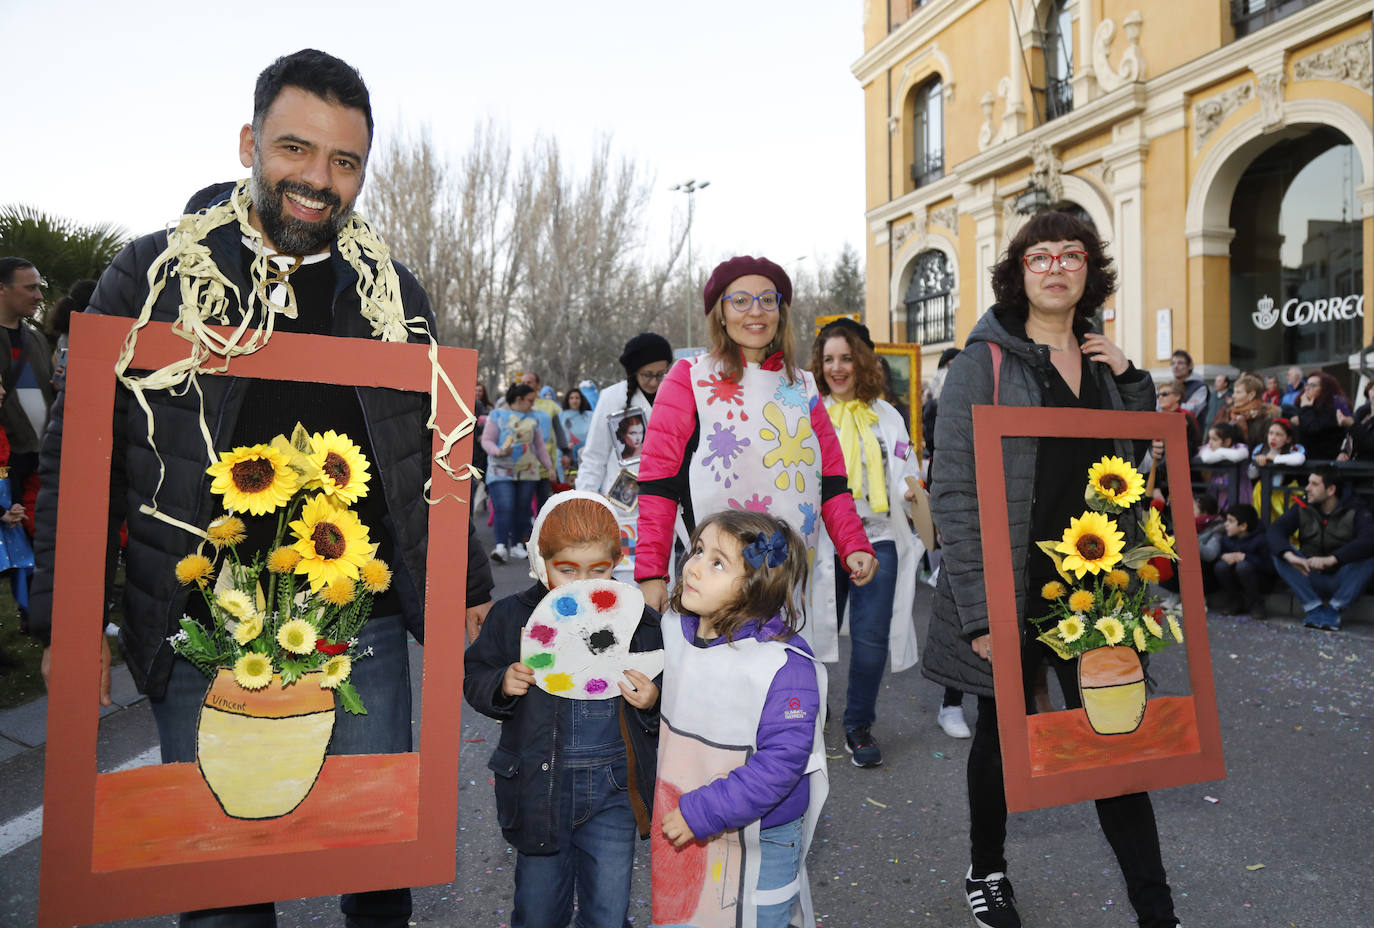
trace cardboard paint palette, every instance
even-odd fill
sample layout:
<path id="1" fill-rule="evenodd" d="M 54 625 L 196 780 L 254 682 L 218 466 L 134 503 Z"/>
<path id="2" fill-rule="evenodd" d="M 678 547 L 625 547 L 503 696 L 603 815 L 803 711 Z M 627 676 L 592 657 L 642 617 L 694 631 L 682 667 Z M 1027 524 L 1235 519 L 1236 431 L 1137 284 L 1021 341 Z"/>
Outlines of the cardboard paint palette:
<path id="1" fill-rule="evenodd" d="M 623 673 L 629 669 L 639 670 L 652 680 L 663 672 L 664 660 L 662 650 L 630 653 L 630 642 L 643 614 L 644 598 L 636 587 L 614 580 L 581 580 L 552 589 L 534 610 L 521 636 L 521 662 L 534 671 L 536 684 L 550 694 L 575 699 L 606 699 L 621 695 L 618 682 L 628 682 Z"/>

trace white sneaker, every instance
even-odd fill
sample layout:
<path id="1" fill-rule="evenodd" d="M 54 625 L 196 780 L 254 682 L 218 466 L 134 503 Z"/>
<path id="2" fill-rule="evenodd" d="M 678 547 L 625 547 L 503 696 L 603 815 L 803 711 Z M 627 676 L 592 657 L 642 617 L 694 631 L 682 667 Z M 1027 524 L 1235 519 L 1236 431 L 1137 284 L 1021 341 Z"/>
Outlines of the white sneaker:
<path id="1" fill-rule="evenodd" d="M 493 547 L 490 558 L 499 563 L 505 563 L 509 556 L 509 552 L 505 544 L 499 543 Z"/>
<path id="2" fill-rule="evenodd" d="M 943 706 L 939 711 L 937 719 L 941 728 L 948 736 L 958 739 L 967 739 L 971 737 L 971 733 L 966 723 L 961 705 L 957 706 Z"/>
<path id="3" fill-rule="evenodd" d="M 511 550 L 512 557 L 517 560 L 526 560 L 528 557 L 528 552 L 525 545 L 522 543 L 516 543 Z"/>

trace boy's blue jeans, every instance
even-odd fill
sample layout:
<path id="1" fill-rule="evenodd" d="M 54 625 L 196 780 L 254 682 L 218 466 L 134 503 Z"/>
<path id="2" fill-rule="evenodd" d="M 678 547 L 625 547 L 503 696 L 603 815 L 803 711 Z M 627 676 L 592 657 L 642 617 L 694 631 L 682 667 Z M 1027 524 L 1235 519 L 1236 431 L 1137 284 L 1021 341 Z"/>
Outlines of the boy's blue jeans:
<path id="1" fill-rule="evenodd" d="M 1288 585 L 1304 609 L 1306 624 L 1334 629 L 1339 627 L 1341 614 L 1363 591 L 1374 574 L 1374 558 L 1343 564 L 1331 573 L 1315 572 L 1304 574 L 1281 557 L 1274 557 L 1273 561 L 1278 574 Z"/>
<path id="2" fill-rule="evenodd" d="M 858 727 L 872 725 L 876 717 L 876 702 L 889 654 L 889 638 L 897 578 L 897 553 L 894 541 L 879 541 L 873 545 L 878 564 L 873 580 L 862 587 L 852 584 L 841 560 L 836 556 L 836 602 L 838 614 L 842 617 L 848 600 L 851 643 L 848 686 L 843 722 L 846 732 Z"/>
<path id="3" fill-rule="evenodd" d="M 495 543 L 511 546 L 525 541 L 530 534 L 532 522 L 532 503 L 539 481 L 525 480 L 501 480 L 487 483 L 487 490 L 493 506 Z"/>
<path id="4" fill-rule="evenodd" d="M 759 891 L 786 886 L 798 877 L 802 863 L 801 859 L 803 819 L 799 817 L 789 822 L 762 830 L 760 834 L 760 858 Z M 757 928 L 788 928 L 794 895 L 788 900 L 771 905 L 757 907 Z"/>

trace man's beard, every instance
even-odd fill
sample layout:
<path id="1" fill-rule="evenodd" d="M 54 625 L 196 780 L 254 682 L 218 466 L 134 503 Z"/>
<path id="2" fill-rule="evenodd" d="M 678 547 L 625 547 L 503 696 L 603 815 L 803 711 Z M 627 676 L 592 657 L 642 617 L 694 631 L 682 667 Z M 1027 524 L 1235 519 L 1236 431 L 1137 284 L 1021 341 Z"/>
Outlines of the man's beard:
<path id="1" fill-rule="evenodd" d="M 321 252 L 330 246 L 352 215 L 352 204 L 342 208 L 340 198 L 334 192 L 318 190 L 304 183 L 284 179 L 270 187 L 263 174 L 260 159 L 255 159 L 250 184 L 250 195 L 266 238 L 283 254 L 306 255 Z M 320 222 L 310 222 L 301 220 L 287 213 L 284 207 L 284 194 L 289 191 L 325 204 L 333 209 Z"/>

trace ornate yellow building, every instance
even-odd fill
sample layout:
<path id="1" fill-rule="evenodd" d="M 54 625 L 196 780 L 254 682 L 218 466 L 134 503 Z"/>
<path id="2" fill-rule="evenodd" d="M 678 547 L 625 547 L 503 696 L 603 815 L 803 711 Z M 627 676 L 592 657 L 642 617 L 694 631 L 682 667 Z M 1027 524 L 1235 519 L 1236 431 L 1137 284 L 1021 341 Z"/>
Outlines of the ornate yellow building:
<path id="1" fill-rule="evenodd" d="M 1029 212 L 1048 207 L 1074 211 L 1094 224 L 1118 266 L 1119 290 L 1103 313 L 1103 328 L 1137 364 L 1163 372 L 1174 348 L 1188 349 L 1205 375 L 1237 369 L 1271 373 L 1293 364 L 1328 367 L 1349 385 L 1358 350 L 1374 340 L 1369 268 L 1374 266 L 1374 104 L 1371 83 L 1371 0 L 864 0 L 865 53 L 851 68 L 864 89 L 866 118 L 867 318 L 875 337 L 921 343 L 927 372 L 943 348 L 960 345 L 981 312 L 992 304 L 989 270 Z"/>

